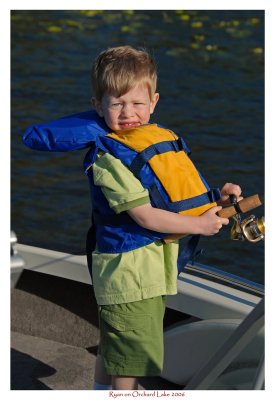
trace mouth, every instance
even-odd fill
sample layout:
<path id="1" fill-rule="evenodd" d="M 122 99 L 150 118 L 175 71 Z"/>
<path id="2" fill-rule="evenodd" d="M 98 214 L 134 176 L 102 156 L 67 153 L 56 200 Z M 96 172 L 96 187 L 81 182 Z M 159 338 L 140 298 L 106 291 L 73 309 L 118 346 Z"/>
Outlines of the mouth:
<path id="1" fill-rule="evenodd" d="M 119 123 L 120 128 L 123 129 L 130 129 L 141 125 L 140 122 L 125 122 L 123 123 Z"/>

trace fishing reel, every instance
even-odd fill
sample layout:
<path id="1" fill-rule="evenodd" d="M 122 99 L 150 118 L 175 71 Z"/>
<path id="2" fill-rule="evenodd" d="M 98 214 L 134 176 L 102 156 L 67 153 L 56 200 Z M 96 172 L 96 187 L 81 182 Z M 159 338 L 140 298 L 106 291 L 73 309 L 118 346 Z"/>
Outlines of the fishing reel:
<path id="1" fill-rule="evenodd" d="M 237 214 L 233 216 L 234 223 L 231 229 L 231 240 L 247 240 L 250 242 L 255 243 L 259 241 L 264 239 L 265 229 L 265 224 L 264 217 L 258 218 L 252 215 L 247 218 L 242 220 L 240 211 Z M 235 206 L 237 202 L 235 196 L 230 197 L 230 200 Z"/>
<path id="2" fill-rule="evenodd" d="M 237 215 L 233 217 L 234 221 L 233 225 L 231 229 L 231 240 L 247 240 L 254 243 L 264 239 L 265 227 L 264 217 L 257 218 L 253 215 L 243 220 L 239 220 L 241 219 Z"/>

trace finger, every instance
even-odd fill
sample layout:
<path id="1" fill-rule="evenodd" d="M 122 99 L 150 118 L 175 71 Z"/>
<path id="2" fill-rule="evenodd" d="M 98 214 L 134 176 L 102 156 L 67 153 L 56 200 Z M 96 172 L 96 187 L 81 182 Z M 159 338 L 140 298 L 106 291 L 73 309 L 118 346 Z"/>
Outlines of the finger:
<path id="1" fill-rule="evenodd" d="M 231 191 L 232 192 L 228 194 L 234 194 L 237 198 L 240 197 L 240 196 L 242 192 L 241 187 L 239 185 L 233 184 L 232 185 L 230 188 L 227 189 Z"/>
<path id="2" fill-rule="evenodd" d="M 239 197 L 241 195 L 242 191 L 240 186 L 233 183 L 226 183 L 223 187 L 221 191 L 222 197 L 224 199 L 228 198 L 228 195 L 234 195 L 237 197 Z"/>
<path id="3" fill-rule="evenodd" d="M 222 209 L 222 206 L 213 206 L 215 207 L 211 208 L 212 212 L 216 214 L 216 213 Z"/>
<path id="4" fill-rule="evenodd" d="M 216 213 L 222 209 L 222 207 L 220 206 L 215 206 L 211 208 L 204 212 L 203 214 L 212 215 L 216 214 Z"/>

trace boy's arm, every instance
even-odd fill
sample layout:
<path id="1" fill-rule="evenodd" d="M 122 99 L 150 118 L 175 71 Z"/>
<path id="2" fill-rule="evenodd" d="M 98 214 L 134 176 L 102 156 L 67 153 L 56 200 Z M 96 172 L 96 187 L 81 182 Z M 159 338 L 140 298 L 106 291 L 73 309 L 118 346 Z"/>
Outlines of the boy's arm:
<path id="1" fill-rule="evenodd" d="M 130 171 L 130 170 L 123 165 L 121 161 L 108 154 L 105 154 L 100 156 L 93 166 L 94 174 L 94 184 L 100 186 L 111 208 L 117 213 L 125 211 L 142 227 L 155 231 L 164 233 L 183 234 L 195 234 L 212 235 L 218 232 L 222 226 L 228 224 L 229 220 L 215 215 L 222 207 L 214 207 L 199 217 L 189 216 L 185 216 L 167 211 L 151 207 L 148 193 Z M 233 185 L 233 190 L 230 186 L 230 195 L 235 189 L 235 185 Z"/>
<path id="2" fill-rule="evenodd" d="M 127 210 L 128 214 L 141 226 L 154 231 L 177 234 L 194 234 L 213 235 L 219 231 L 222 227 L 222 225 L 227 225 L 230 221 L 226 218 L 221 218 L 216 213 L 223 207 L 217 206 L 212 208 L 200 216 L 197 217 L 193 216 L 186 216 L 154 208 L 149 204 L 145 204 L 145 205 Z M 231 194 L 235 195 L 238 201 L 242 200 L 240 186 L 232 183 L 226 183 L 221 190 L 222 195 L 221 204 L 225 203 Z"/>
<path id="3" fill-rule="evenodd" d="M 186 216 L 163 210 L 151 207 L 151 204 L 145 204 L 138 207 L 133 208 L 127 211 L 130 216 L 142 227 L 159 232 L 178 234 L 194 234 L 213 235 L 219 232 L 223 225 L 227 225 L 230 221 L 226 218 L 221 218 L 216 213 L 223 207 L 215 206 L 200 216 Z"/>

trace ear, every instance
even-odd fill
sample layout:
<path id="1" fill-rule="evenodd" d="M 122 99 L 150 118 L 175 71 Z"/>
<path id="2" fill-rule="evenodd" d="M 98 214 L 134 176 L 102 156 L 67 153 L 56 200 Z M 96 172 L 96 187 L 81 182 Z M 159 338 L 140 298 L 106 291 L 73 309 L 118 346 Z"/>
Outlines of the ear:
<path id="1" fill-rule="evenodd" d="M 151 115 L 154 111 L 156 105 L 159 99 L 159 93 L 155 93 L 152 100 L 150 104 L 150 113 Z"/>
<path id="2" fill-rule="evenodd" d="M 93 106 L 100 117 L 103 117 L 102 107 L 101 106 L 101 102 L 94 97 L 92 97 L 91 100 L 92 106 Z"/>

